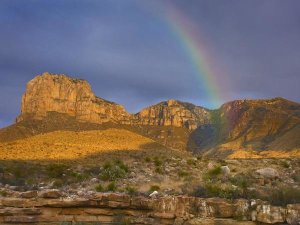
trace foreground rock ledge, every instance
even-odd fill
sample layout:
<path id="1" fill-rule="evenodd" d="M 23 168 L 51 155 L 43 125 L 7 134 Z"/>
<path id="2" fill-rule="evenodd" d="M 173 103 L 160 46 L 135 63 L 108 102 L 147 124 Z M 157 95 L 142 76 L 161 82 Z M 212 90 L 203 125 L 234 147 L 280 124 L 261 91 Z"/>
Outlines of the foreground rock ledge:
<path id="1" fill-rule="evenodd" d="M 29 193 L 24 194 L 20 193 L 19 197 L 2 197 L 0 200 L 0 224 L 35 224 L 53 222 L 122 222 L 119 224 L 147 224 L 202 225 L 232 225 L 239 224 L 243 225 L 266 224 L 300 224 L 300 204 L 287 205 L 286 207 L 273 206 L 266 202 L 259 200 L 250 200 L 240 199 L 233 201 L 216 198 L 200 198 L 184 196 L 171 196 L 155 198 L 150 198 L 113 193 L 107 193 L 95 194 L 88 197 L 60 197 L 51 190 L 48 196 L 47 192 L 31 194 Z"/>

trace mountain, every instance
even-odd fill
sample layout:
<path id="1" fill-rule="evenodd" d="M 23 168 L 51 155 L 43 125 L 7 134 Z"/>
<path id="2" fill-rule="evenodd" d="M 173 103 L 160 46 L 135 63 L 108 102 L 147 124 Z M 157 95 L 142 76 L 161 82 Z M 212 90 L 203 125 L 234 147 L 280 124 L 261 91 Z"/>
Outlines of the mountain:
<path id="1" fill-rule="evenodd" d="M 277 154 L 282 156 L 297 155 L 300 151 L 300 104 L 281 98 L 258 100 L 238 100 L 226 103 L 216 110 L 210 110 L 193 104 L 171 99 L 146 108 L 135 114 L 128 113 L 123 106 L 117 104 L 95 96 L 90 86 L 86 81 L 59 74 L 44 73 L 32 79 L 27 85 L 27 89 L 22 99 L 21 113 L 16 120 L 16 123 L 6 128 L 0 129 L 0 142 L 6 142 L 54 131 L 74 131 L 101 130 L 110 128 L 125 129 L 149 137 L 157 142 L 173 149 L 186 150 L 209 156 L 220 157 L 232 156 L 237 157 L 272 157 Z"/>
<path id="2" fill-rule="evenodd" d="M 212 123 L 207 126 L 201 126 L 195 130 L 191 136 L 197 143 L 198 151 L 201 151 L 210 149 L 210 153 L 219 154 L 225 150 L 227 155 L 231 151 L 268 151 L 290 151 L 296 149 L 300 150 L 300 104 L 281 98 L 273 98 L 275 99 L 255 100 L 238 100 L 223 104 L 219 109 L 212 112 Z"/>
<path id="3" fill-rule="evenodd" d="M 126 111 L 124 107 L 115 103 L 103 99 L 95 96 L 91 89 L 90 85 L 86 81 L 69 77 L 62 75 L 43 73 L 43 74 L 32 79 L 27 85 L 26 91 L 22 98 L 21 115 L 17 118 L 17 122 L 25 120 L 29 118 L 38 119 L 42 119 L 46 117 L 49 112 L 53 112 L 62 113 L 74 117 L 79 121 L 87 121 L 93 123 L 102 123 L 110 121 L 118 122 L 121 121 L 127 121 L 130 116 Z"/>
<path id="4" fill-rule="evenodd" d="M 146 108 L 141 110 L 140 112 L 135 115 L 140 124 L 147 125 L 162 126 L 166 126 L 185 127 L 192 131 L 201 125 L 210 123 L 210 112 L 208 109 L 198 106 L 196 106 L 190 103 L 182 102 L 171 99 Z"/>

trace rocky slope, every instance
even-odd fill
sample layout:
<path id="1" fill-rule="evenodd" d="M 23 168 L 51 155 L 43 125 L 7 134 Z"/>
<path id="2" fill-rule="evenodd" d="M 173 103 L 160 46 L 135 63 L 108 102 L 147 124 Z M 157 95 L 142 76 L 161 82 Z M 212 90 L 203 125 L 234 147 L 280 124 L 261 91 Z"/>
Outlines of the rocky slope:
<path id="1" fill-rule="evenodd" d="M 265 150 L 274 151 L 280 150 L 283 151 L 289 151 L 295 149 L 300 149 L 300 134 L 299 130 L 300 126 L 300 104 L 281 98 L 273 98 L 275 99 L 257 100 L 239 100 L 230 102 L 223 105 L 212 113 L 212 123 L 207 126 L 203 126 L 194 131 L 193 136 L 198 142 L 199 149 L 208 149 L 218 146 L 212 152 L 216 151 L 216 149 L 230 150 L 267 151 Z"/>
<path id="2" fill-rule="evenodd" d="M 286 152 L 295 151 L 299 153 L 300 149 L 300 104 L 280 98 L 261 100 L 239 100 L 226 103 L 216 110 L 211 110 L 188 103 L 172 100 L 165 101 L 146 108 L 135 114 L 127 113 L 123 106 L 100 98 L 94 95 L 89 84 L 83 80 L 73 78 L 63 75 L 44 73 L 29 82 L 22 100 L 21 114 L 17 119 L 17 123 L 7 128 L 0 129 L 0 141 L 9 141 L 46 132 L 58 130 L 83 130 L 100 129 L 119 126 L 149 137 L 169 147 L 182 150 L 190 150 L 196 153 L 206 152 L 210 155 L 222 157 L 234 153 L 236 157 L 247 157 L 252 155 L 256 157 L 262 151 L 268 151 L 270 157 L 280 150 Z"/>

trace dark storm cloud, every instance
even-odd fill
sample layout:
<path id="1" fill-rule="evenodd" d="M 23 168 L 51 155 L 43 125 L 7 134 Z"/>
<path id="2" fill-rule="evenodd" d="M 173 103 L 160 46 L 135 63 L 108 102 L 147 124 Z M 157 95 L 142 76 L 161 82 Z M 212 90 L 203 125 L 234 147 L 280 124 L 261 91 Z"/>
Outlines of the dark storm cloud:
<path id="1" fill-rule="evenodd" d="M 1 0 L 0 6 L 0 127 L 12 122 L 19 112 L 21 96 L 25 89 L 25 83 L 36 75 L 45 71 L 67 74 L 89 80 L 96 95 L 125 105 L 128 110 L 134 112 L 147 105 L 169 98 L 175 98 L 211 107 L 210 98 L 206 95 L 204 84 L 197 82 L 194 69 L 178 40 L 164 19 L 169 4 L 165 1 L 127 0 L 80 1 L 56 0 L 41 1 L 33 0 L 24 1 L 10 0 Z M 298 90 L 300 65 L 300 2 L 291 0 L 282 1 L 252 0 L 239 1 L 235 0 L 218 1 L 190 0 L 168 1 L 186 16 L 207 42 L 214 60 L 214 64 L 224 75 L 231 88 L 227 90 L 228 100 L 232 99 L 250 97 L 256 98 L 280 96 L 299 101 L 300 94 Z"/>

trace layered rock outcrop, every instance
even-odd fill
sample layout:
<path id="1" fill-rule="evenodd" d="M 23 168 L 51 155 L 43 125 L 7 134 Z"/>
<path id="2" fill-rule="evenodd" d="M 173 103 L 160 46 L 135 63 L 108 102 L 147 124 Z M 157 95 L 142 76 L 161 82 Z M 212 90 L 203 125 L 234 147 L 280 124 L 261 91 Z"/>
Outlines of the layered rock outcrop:
<path id="1" fill-rule="evenodd" d="M 19 195 L 24 197 L 5 197 L 0 199 L 0 224 L 36 224 L 50 222 L 113 222 L 116 224 L 138 224 L 161 225 L 165 224 L 184 225 L 218 224 L 223 225 L 244 225 L 288 223 L 294 225 L 299 224 L 300 220 L 300 207 L 296 204 L 285 207 L 273 206 L 265 202 L 258 200 L 247 200 L 241 199 L 233 201 L 229 201 L 224 199 L 207 199 L 183 196 L 170 196 L 155 198 L 147 198 L 139 196 L 132 196 L 113 193 L 90 194 L 89 196 L 81 197 L 76 196 L 55 198 L 51 195 L 39 195 L 38 193 L 30 194 L 27 191 L 26 195 L 20 193 Z M 51 194 L 55 191 L 50 190 Z"/>
<path id="2" fill-rule="evenodd" d="M 91 89 L 90 85 L 86 81 L 69 77 L 62 75 L 43 73 L 43 74 L 34 78 L 27 84 L 27 88 L 22 100 L 21 114 L 17 119 L 17 123 L 29 117 L 31 118 L 40 119 L 46 117 L 49 112 L 56 112 L 66 114 L 74 117 L 80 121 L 87 121 L 93 123 L 101 123 L 111 121 L 116 122 L 120 121 L 124 123 L 129 120 L 130 114 L 126 112 L 123 106 L 105 100 L 95 96 Z"/>
<path id="3" fill-rule="evenodd" d="M 188 128 L 189 130 L 193 130 L 201 125 L 210 123 L 210 111 L 202 107 L 193 105 L 193 104 L 177 101 L 172 99 L 167 101 L 162 102 L 153 106 L 151 106 L 141 110 L 136 116 L 140 124 L 145 125 L 167 126 L 184 127 Z"/>
<path id="4" fill-rule="evenodd" d="M 115 103 L 105 100 L 94 95 L 89 84 L 84 80 L 69 77 L 65 75 L 60 75 L 45 73 L 34 78 L 27 84 L 27 88 L 22 100 L 21 115 L 17 118 L 17 122 L 23 121 L 27 118 L 42 119 L 46 117 L 50 111 L 64 114 L 75 117 L 78 121 L 86 121 L 92 123 L 117 122 L 122 124 L 145 125 L 155 125 L 166 126 L 185 127 L 191 130 L 195 129 L 200 125 L 208 123 L 210 118 L 209 110 L 195 105 L 174 100 L 170 100 L 144 109 L 140 112 L 134 115 L 129 114 L 124 107 Z"/>

